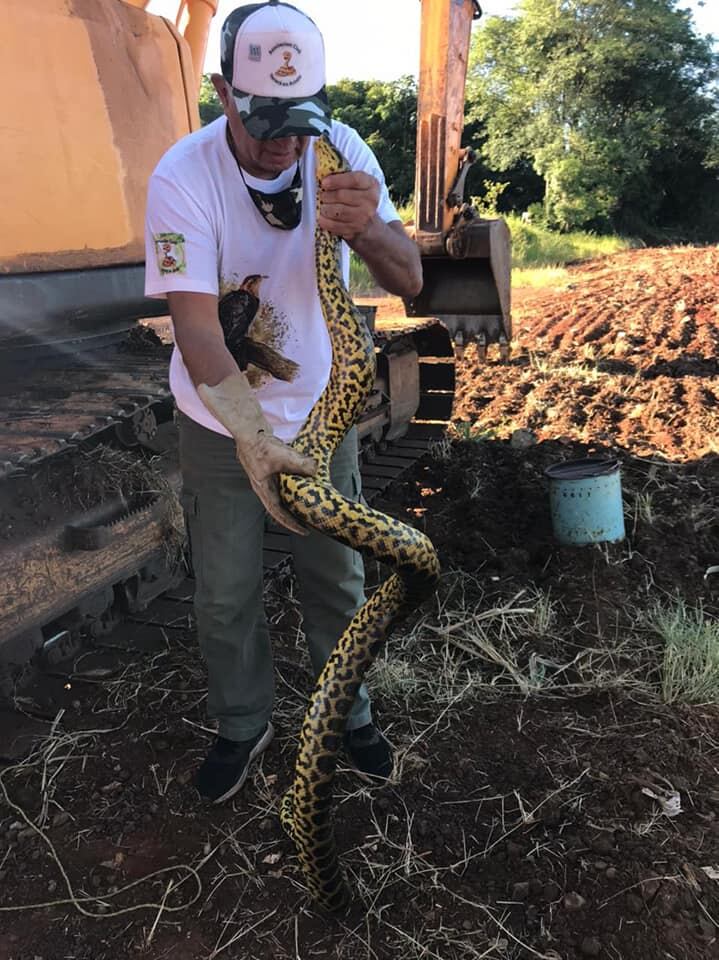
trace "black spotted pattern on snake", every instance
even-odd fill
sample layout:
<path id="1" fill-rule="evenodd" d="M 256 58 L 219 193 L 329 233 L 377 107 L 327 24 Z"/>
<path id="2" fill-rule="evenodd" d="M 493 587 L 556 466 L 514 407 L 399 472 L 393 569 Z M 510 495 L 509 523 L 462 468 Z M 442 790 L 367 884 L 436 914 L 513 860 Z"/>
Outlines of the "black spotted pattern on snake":
<path id="1" fill-rule="evenodd" d="M 376 363 L 373 339 L 344 285 L 339 260 L 340 239 L 317 227 L 315 234 L 315 252 L 318 293 L 331 342 L 333 358 L 328 383 L 292 446 L 319 463 L 315 478 L 280 475 L 280 495 L 285 506 L 302 523 L 393 567 L 395 571 L 359 610 L 340 637 L 317 682 L 302 725 L 293 785 L 282 799 L 280 813 L 281 825 L 293 840 L 310 895 L 323 908 L 334 911 L 347 908 L 351 896 L 339 862 L 332 820 L 333 780 L 347 718 L 361 682 L 395 621 L 411 607 L 430 595 L 439 580 L 439 562 L 431 542 L 420 531 L 367 506 L 343 497 L 331 484 L 329 467 L 333 454 L 363 410 L 374 383 Z M 326 175 L 348 169 L 346 162 L 325 135 L 315 141 L 319 215 L 319 185 Z"/>

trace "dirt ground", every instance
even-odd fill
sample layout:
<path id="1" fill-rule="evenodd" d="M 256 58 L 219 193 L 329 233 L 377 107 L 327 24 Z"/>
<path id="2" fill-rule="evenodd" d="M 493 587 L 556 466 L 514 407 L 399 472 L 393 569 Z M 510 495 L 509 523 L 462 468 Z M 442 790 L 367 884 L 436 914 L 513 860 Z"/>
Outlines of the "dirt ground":
<path id="1" fill-rule="evenodd" d="M 513 308 L 515 329 L 512 377 L 498 363 L 477 367 L 470 352 L 461 372 L 456 415 L 502 436 L 515 427 L 529 427 L 542 439 L 563 437 L 587 443 L 606 442 L 646 457 L 659 454 L 679 463 L 719 452 L 717 409 L 719 401 L 719 300 L 717 290 L 719 251 L 713 247 L 631 251 L 572 269 L 560 290 L 520 291 Z"/>
<path id="2" fill-rule="evenodd" d="M 336 827 L 343 864 L 356 896 L 351 913 L 334 919 L 317 912 L 307 899 L 295 855 L 278 824 L 277 805 L 291 778 L 296 737 L 311 681 L 291 576 L 268 586 L 267 605 L 277 663 L 276 739 L 243 790 L 226 808 L 202 807 L 191 779 L 212 738 L 204 712 L 204 672 L 196 647 L 188 585 L 24 693 L 18 704 L 29 727 L 19 740 L 6 733 L 0 780 L 0 958 L 10 960 L 122 960 L 133 957 L 222 960 L 476 960 L 608 958 L 612 960 L 707 960 L 719 956 L 719 571 L 719 498 L 716 249 L 637 250 L 573 269 L 557 291 L 518 292 L 514 358 L 478 365 L 471 349 L 460 367 L 456 430 L 385 496 L 382 508 L 426 530 L 440 553 L 444 572 L 439 592 L 396 631 L 371 673 L 376 712 L 397 750 L 397 771 L 388 786 L 372 790 L 341 768 L 336 784 Z M 561 548 L 553 538 L 544 470 L 551 462 L 607 452 L 621 460 L 626 540 L 620 543 Z M 680 657 L 692 635 L 703 654 L 698 666 Z M 370 589 L 384 573 L 368 568 Z"/>

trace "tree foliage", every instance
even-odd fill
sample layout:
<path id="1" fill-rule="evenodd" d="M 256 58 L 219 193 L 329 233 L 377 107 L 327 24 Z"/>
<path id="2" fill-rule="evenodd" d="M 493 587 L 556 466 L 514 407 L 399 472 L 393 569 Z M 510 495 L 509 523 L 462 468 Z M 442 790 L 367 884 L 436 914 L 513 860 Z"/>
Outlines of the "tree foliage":
<path id="1" fill-rule="evenodd" d="M 203 74 L 201 81 L 198 103 L 201 122 L 203 126 L 213 121 L 223 114 L 223 109 L 210 78 L 210 74 Z"/>
<path id="2" fill-rule="evenodd" d="M 345 79 L 327 87 L 334 118 L 351 126 L 359 133 L 375 153 L 382 168 L 391 194 L 396 202 L 403 203 L 411 196 L 414 186 L 417 92 L 415 78 L 408 76 L 389 82 L 349 80 Z"/>
<path id="3" fill-rule="evenodd" d="M 384 172 L 390 193 L 397 204 L 404 204 L 412 196 L 415 182 L 417 107 L 417 86 L 414 77 L 408 76 L 392 82 L 368 81 L 346 79 L 327 88 L 334 117 L 356 129 L 374 151 Z M 511 168 L 508 174 L 500 178 L 482 159 L 483 123 L 475 118 L 466 125 L 462 141 L 464 145 L 474 147 L 480 157 L 467 177 L 465 196 L 483 193 L 485 181 L 503 179 L 509 184 L 502 198 L 502 210 L 521 209 L 541 197 L 541 179 L 526 161 L 522 160 Z"/>
<path id="4" fill-rule="evenodd" d="M 528 161 L 545 182 L 544 208 L 548 222 L 565 230 L 582 226 L 628 228 L 641 233 L 696 217 L 696 187 L 710 191 L 719 203 L 714 166 L 717 153 L 717 96 L 711 82 L 716 78 L 717 60 L 708 39 L 695 34 L 689 12 L 677 9 L 677 0 L 522 0 L 516 18 L 491 17 L 474 36 L 468 85 L 471 118 L 484 125 L 488 164 L 501 171 Z"/>

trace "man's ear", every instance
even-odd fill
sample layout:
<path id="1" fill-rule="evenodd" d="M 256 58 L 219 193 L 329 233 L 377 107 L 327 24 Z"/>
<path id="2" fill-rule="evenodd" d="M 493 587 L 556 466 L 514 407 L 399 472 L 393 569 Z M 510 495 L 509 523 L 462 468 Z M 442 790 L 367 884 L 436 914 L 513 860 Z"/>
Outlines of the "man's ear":
<path id="1" fill-rule="evenodd" d="M 228 109 L 230 95 L 227 82 L 221 74 L 213 73 L 210 79 L 220 100 L 225 111 Z"/>

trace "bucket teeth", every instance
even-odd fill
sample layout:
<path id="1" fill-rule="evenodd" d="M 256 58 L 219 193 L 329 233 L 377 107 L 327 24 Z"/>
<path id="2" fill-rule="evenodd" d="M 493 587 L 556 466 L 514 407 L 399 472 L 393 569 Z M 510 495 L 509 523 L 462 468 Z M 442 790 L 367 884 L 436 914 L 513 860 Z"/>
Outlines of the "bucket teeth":
<path id="1" fill-rule="evenodd" d="M 476 332 L 459 327 L 452 335 L 454 346 L 455 360 L 462 360 L 465 355 L 466 347 L 473 342 L 476 343 L 477 359 L 480 363 L 486 361 L 490 344 L 487 332 L 481 330 Z M 498 339 L 499 354 L 502 361 L 506 362 L 510 359 L 511 347 L 506 335 L 502 334 Z"/>
<path id="2" fill-rule="evenodd" d="M 487 352 L 487 338 L 486 333 L 480 332 L 477 336 L 477 356 L 479 361 L 482 362 L 486 360 Z"/>
<path id="3" fill-rule="evenodd" d="M 499 351 L 501 360 L 505 362 L 509 361 L 511 353 L 511 346 L 506 336 L 501 335 L 499 339 Z"/>

